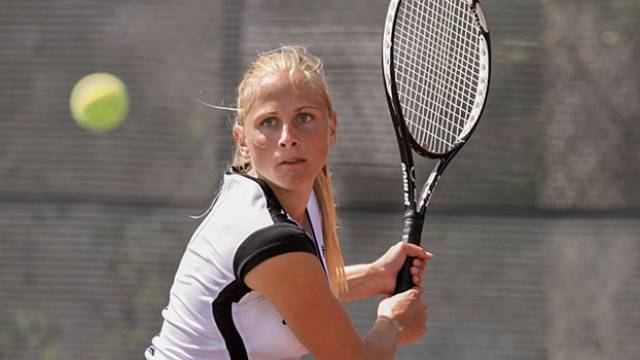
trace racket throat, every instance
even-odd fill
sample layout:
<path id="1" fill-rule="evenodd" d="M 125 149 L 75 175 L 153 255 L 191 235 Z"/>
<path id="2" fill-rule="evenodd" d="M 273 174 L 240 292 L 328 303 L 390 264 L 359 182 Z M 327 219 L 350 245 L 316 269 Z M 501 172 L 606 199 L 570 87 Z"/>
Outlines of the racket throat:
<path id="1" fill-rule="evenodd" d="M 432 193 L 443 172 L 445 168 L 448 164 L 451 158 L 456 154 L 460 147 L 457 147 L 455 151 L 450 155 L 447 158 L 439 160 L 435 165 L 430 174 L 427 180 L 424 184 L 420 192 L 419 198 L 417 199 L 415 211 L 420 217 L 424 219 L 425 213 L 430 201 Z"/>
<path id="2" fill-rule="evenodd" d="M 419 214 L 423 219 L 429 201 L 431 197 L 432 192 L 440 176 L 442 168 L 441 166 L 442 164 L 440 161 L 435 167 L 431 173 L 428 179 L 424 184 L 417 202 L 415 212 Z"/>

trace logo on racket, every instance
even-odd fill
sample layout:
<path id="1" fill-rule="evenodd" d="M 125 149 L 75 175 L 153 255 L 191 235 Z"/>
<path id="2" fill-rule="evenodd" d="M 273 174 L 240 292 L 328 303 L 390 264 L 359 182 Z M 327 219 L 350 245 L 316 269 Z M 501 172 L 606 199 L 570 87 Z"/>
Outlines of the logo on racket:
<path id="1" fill-rule="evenodd" d="M 401 162 L 402 175 L 403 181 L 404 203 L 407 206 L 411 205 L 409 194 L 410 189 L 409 186 L 409 181 L 408 176 L 411 176 L 411 181 L 415 183 L 415 167 L 411 167 L 410 171 L 407 171 L 407 168 L 405 164 Z"/>

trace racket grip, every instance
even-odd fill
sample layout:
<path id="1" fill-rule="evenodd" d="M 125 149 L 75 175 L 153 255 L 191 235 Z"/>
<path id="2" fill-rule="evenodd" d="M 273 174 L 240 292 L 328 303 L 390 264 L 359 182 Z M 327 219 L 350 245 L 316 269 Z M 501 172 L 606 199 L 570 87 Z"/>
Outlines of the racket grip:
<path id="1" fill-rule="evenodd" d="M 403 233 L 403 240 L 409 243 L 418 245 L 420 244 L 423 225 L 423 217 L 411 210 L 406 212 L 404 216 Z M 410 273 L 410 269 L 415 258 L 413 257 L 408 257 L 396 277 L 396 286 L 394 292 L 396 294 L 410 289 L 415 286 Z"/>
<path id="2" fill-rule="evenodd" d="M 397 294 L 413 288 L 415 285 L 413 282 L 410 270 L 414 258 L 409 256 L 406 260 L 401 269 L 398 273 L 396 280 L 396 286 L 394 290 L 394 294 Z"/>

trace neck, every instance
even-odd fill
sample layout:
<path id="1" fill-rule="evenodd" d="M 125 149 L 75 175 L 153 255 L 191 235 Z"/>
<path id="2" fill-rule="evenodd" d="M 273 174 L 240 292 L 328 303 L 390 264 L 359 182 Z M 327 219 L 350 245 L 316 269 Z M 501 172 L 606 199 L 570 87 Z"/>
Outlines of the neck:
<path id="1" fill-rule="evenodd" d="M 262 178 L 270 187 L 286 213 L 288 214 L 302 226 L 307 228 L 307 221 L 305 212 L 307 203 L 313 187 L 313 182 L 308 188 L 291 190 L 282 188 L 272 183 L 268 180 L 259 176 L 252 167 L 248 174 L 257 178 Z"/>
<path id="2" fill-rule="evenodd" d="M 304 190 L 288 190 L 272 186 L 273 191 L 285 211 L 295 220 L 300 224 L 304 226 L 306 222 L 306 206 L 312 189 Z"/>

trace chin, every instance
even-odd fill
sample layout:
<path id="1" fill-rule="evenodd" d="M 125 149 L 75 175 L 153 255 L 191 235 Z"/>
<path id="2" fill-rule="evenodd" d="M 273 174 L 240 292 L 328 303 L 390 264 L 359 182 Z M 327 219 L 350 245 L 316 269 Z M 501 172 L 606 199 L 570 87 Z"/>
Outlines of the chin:
<path id="1" fill-rule="evenodd" d="M 315 175 L 310 174 L 305 171 L 300 172 L 291 172 L 284 174 L 279 174 L 273 178 L 273 181 L 271 181 L 274 185 L 287 190 L 307 190 L 313 186 L 315 179 Z"/>
<path id="2" fill-rule="evenodd" d="M 281 179 L 277 179 L 280 181 L 274 182 L 275 185 L 283 189 L 290 190 L 306 190 L 313 186 L 313 180 L 308 180 L 301 176 L 294 176 L 285 178 Z"/>

